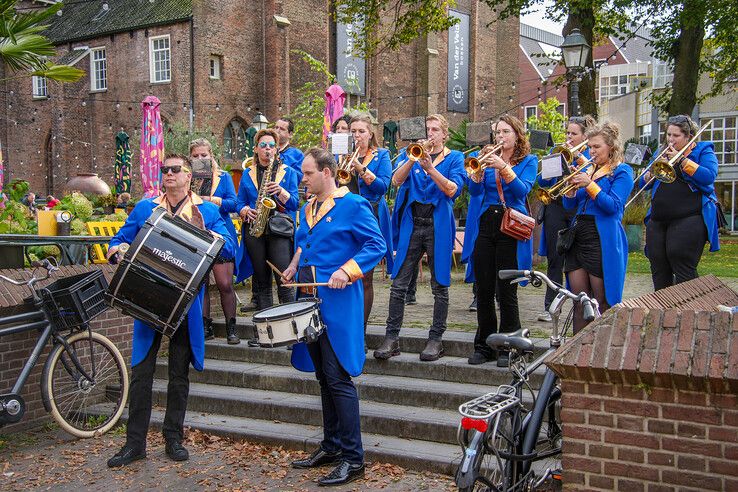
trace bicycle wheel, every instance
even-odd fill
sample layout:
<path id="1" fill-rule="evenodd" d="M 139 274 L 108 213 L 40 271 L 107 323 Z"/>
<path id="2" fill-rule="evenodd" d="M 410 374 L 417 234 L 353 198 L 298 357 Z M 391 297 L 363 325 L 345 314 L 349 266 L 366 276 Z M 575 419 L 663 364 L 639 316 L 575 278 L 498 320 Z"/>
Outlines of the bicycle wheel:
<path id="1" fill-rule="evenodd" d="M 536 444 L 536 451 L 539 455 L 545 457 L 535 462 L 533 469 L 534 473 L 530 477 L 531 490 L 542 492 L 556 491 L 561 490 L 561 481 L 553 476 L 560 476 L 561 467 L 562 429 L 560 416 L 561 406 L 561 391 L 557 388 L 552 393 L 548 402 L 545 418 L 542 422 L 538 440 Z"/>
<path id="2" fill-rule="evenodd" d="M 93 380 L 87 379 L 77 368 L 72 360 L 70 352 L 64 345 L 56 345 L 50 354 L 45 366 L 42 381 L 42 392 L 47 409 L 63 429 L 76 437 L 84 438 L 102 435 L 116 424 L 122 413 L 127 400 L 129 381 L 125 360 L 113 342 L 99 333 L 83 331 L 77 333 L 66 339 L 71 350 L 76 356 L 80 365 Z"/>
<path id="3" fill-rule="evenodd" d="M 463 470 L 464 458 L 456 474 L 456 483 L 460 492 L 481 492 L 506 490 L 505 483 L 509 481 L 504 478 L 509 471 L 508 460 L 502 457 L 499 453 L 510 453 L 513 448 L 513 438 L 514 434 L 512 422 L 513 412 L 499 412 L 496 427 L 492 421 L 489 430 L 483 434 L 476 431 L 465 431 L 464 442 L 469 442 L 464 454 L 470 456 L 470 461 L 467 467 Z"/>

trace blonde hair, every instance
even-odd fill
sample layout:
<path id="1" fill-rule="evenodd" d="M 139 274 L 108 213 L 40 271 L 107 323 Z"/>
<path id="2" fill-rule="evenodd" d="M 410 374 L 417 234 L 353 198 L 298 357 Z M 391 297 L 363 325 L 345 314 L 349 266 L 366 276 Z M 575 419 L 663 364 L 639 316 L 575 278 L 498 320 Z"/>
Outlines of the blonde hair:
<path id="1" fill-rule="evenodd" d="M 444 133 L 448 135 L 449 124 L 446 118 L 441 114 L 435 113 L 437 114 L 431 114 L 426 116 L 426 122 L 431 121 L 435 121 L 439 122 Z"/>
<path id="2" fill-rule="evenodd" d="M 617 165 L 621 163 L 624 157 L 623 144 L 620 127 L 617 123 L 611 121 L 607 121 L 596 125 L 587 131 L 586 138 L 590 139 L 595 136 L 601 136 L 605 142 L 610 148 L 610 153 L 609 157 L 611 165 Z"/>
<path id="3" fill-rule="evenodd" d="M 570 124 L 576 124 L 580 129 L 582 134 L 585 136 L 588 130 L 596 125 L 596 120 L 590 115 L 585 115 L 580 117 L 578 116 L 570 117 L 567 123 L 567 127 Z"/>
<path id="4" fill-rule="evenodd" d="M 356 122 L 362 122 L 366 124 L 371 134 L 369 145 L 370 148 L 375 148 L 379 147 L 378 141 L 376 137 L 376 132 L 373 124 L 369 115 L 363 114 L 357 114 L 350 119 L 349 124 L 349 131 L 352 124 Z"/>
<path id="5" fill-rule="evenodd" d="M 197 147 L 206 147 L 211 155 L 212 157 L 212 148 L 211 144 L 207 139 L 203 138 L 198 138 L 191 141 L 189 145 L 189 153 L 191 154 L 193 150 Z"/>

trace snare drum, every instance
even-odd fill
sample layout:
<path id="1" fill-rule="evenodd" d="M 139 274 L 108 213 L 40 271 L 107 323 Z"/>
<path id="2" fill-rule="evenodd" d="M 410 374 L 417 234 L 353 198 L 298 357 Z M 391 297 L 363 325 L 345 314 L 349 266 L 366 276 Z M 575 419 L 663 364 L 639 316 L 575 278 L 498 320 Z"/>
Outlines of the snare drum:
<path id="1" fill-rule="evenodd" d="M 180 217 L 172 215 L 162 208 L 156 208 L 139 232 L 122 259 L 109 285 L 106 295 L 108 303 L 122 312 L 144 322 L 163 334 L 171 337 L 180 325 L 210 272 L 216 257 L 225 243 L 224 239 L 213 235 L 192 225 Z"/>
<path id="2" fill-rule="evenodd" d="M 253 321 L 256 326 L 256 332 L 260 346 L 272 348 L 301 342 L 314 343 L 325 328 L 320 315 L 319 305 L 322 300 L 314 298 L 306 298 L 301 300 L 272 307 L 256 312 L 253 316 Z"/>

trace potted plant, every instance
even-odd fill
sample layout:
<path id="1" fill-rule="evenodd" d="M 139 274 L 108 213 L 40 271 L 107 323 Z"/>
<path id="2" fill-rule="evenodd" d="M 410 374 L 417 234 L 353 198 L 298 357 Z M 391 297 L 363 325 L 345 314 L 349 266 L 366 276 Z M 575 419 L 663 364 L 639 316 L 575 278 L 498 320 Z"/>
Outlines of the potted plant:
<path id="1" fill-rule="evenodd" d="M 628 252 L 642 251 L 644 232 L 644 221 L 648 210 L 650 206 L 650 202 L 646 197 L 642 197 L 629 205 L 624 211 L 622 223 L 623 222 L 628 242 Z"/>
<path id="2" fill-rule="evenodd" d="M 0 234 L 36 234 L 36 222 L 29 208 L 20 202 L 28 190 L 28 182 L 13 179 L 8 186 L 6 196 L 0 196 Z M 23 246 L 14 246 L 2 245 L 0 249 L 0 268 L 22 268 L 24 264 Z"/>

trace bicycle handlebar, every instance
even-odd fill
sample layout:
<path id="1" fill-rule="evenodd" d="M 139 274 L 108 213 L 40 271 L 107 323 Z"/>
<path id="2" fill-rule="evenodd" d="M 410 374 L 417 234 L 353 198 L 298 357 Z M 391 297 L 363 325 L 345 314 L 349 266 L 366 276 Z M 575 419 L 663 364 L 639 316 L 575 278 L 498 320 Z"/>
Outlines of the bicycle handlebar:
<path id="1" fill-rule="evenodd" d="M 513 279 L 513 281 L 523 280 L 527 280 L 536 287 L 540 286 L 544 283 L 550 288 L 558 293 L 560 293 L 571 299 L 575 302 L 579 302 L 583 304 L 584 312 L 584 319 L 591 322 L 595 317 L 595 308 L 593 304 L 593 300 L 585 293 L 575 294 L 554 282 L 541 272 L 530 270 L 500 270 L 498 274 L 500 279 L 504 280 Z"/>
<path id="2" fill-rule="evenodd" d="M 55 258 L 51 257 L 55 260 L 52 262 L 48 257 L 42 261 L 33 261 L 31 265 L 34 269 L 45 268 L 47 272 L 47 276 L 40 278 L 35 276 L 35 273 L 28 281 L 20 280 L 15 280 L 0 274 L 0 279 L 18 286 L 26 285 L 33 289 L 33 285 L 39 281 L 48 279 L 52 272 L 56 271 L 59 269 Z"/>

